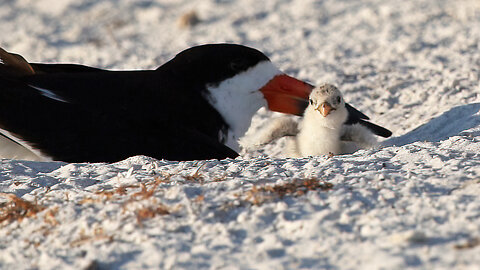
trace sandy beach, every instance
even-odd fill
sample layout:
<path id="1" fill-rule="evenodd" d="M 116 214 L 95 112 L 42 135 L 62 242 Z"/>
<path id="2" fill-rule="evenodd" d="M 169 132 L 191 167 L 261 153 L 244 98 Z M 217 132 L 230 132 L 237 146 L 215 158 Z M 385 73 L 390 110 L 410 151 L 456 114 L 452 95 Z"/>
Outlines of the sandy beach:
<path id="1" fill-rule="evenodd" d="M 277 156 L 286 147 L 284 138 L 260 148 L 245 150 L 238 159 L 177 162 L 136 156 L 117 163 L 88 163 L 40 162 L 11 159 L 0 159 L 0 269 L 480 269 L 480 72 L 480 2 L 475 0 L 443 1 L 346 0 L 342 1 L 286 0 L 207 0 L 103 1 L 5 0 L 0 3 L 0 47 L 22 55 L 31 62 L 75 63 L 117 70 L 130 69 L 154 69 L 184 49 L 198 44 L 226 42 L 246 45 L 262 50 L 283 72 L 314 84 L 330 83 L 340 87 L 346 101 L 394 133 L 391 138 L 379 141 L 378 148 L 360 150 L 350 155 L 286 158 Z M 282 115 L 261 109 L 254 117 L 247 137 L 252 138 L 271 120 Z M 191 20 L 193 11 L 197 20 Z"/>

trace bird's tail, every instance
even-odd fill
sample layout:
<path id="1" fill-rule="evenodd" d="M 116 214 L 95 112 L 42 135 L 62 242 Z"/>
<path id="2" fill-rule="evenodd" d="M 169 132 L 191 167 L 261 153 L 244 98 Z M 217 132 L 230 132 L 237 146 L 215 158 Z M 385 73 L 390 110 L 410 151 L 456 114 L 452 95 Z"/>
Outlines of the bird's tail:
<path id="1" fill-rule="evenodd" d="M 363 119 L 359 119 L 358 123 L 359 123 L 364 126 L 370 130 L 375 134 L 386 138 L 390 137 L 392 134 L 392 132 L 391 131 L 387 129 L 372 123 L 364 120 Z"/>
<path id="2" fill-rule="evenodd" d="M 35 73 L 31 65 L 21 56 L 17 54 L 10 53 L 1 48 L 0 49 L 0 75 L 17 77 L 27 75 L 31 75 Z"/>

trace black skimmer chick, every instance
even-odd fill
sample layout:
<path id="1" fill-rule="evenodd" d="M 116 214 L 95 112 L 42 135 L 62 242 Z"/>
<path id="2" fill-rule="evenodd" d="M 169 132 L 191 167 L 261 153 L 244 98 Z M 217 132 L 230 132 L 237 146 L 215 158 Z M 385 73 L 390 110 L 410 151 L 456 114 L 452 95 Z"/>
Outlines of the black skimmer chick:
<path id="1" fill-rule="evenodd" d="M 347 121 L 348 113 L 342 94 L 334 85 L 326 84 L 314 89 L 311 93 L 309 99 L 309 104 L 305 111 L 304 117 L 299 126 L 299 132 L 296 137 L 294 146 L 291 150 L 293 155 L 302 157 L 329 154 L 338 154 L 342 153 L 342 147 L 341 138 L 343 125 Z"/>
<path id="2" fill-rule="evenodd" d="M 23 57 L 0 50 L 0 133 L 3 141 L 27 148 L 43 160 L 57 160 L 71 162 L 113 162 L 135 155 L 146 155 L 160 159 L 181 160 L 236 158 L 239 149 L 237 141 L 249 127 L 253 115 L 261 106 L 266 106 L 271 110 L 291 114 L 302 115 L 312 86 L 285 74 L 275 67 L 265 55 L 256 49 L 234 44 L 210 44 L 193 47 L 183 51 L 155 70 L 129 71 L 110 71 L 74 64 L 51 64 L 29 63 Z"/>
<path id="3" fill-rule="evenodd" d="M 364 120 L 368 118 L 348 105 L 343 98 L 342 94 L 335 86 L 328 84 L 324 84 L 312 90 L 309 99 L 309 104 L 305 111 L 304 116 L 299 122 L 292 118 L 281 117 L 274 120 L 263 130 L 260 131 L 256 139 L 244 139 L 245 147 L 250 150 L 255 147 L 261 146 L 281 137 L 287 136 L 292 137 L 288 140 L 286 149 L 281 155 L 289 157 L 301 157 L 328 154 L 343 154 L 355 152 L 357 150 L 370 147 L 375 146 L 376 140 L 373 135 L 377 135 L 385 137 L 389 137 L 392 133 L 384 128 Z"/>

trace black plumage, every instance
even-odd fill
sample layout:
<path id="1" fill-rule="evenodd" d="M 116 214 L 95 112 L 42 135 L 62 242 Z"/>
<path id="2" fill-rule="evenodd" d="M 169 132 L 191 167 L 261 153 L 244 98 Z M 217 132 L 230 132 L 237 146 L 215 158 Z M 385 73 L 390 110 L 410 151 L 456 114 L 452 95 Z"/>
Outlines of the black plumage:
<path id="1" fill-rule="evenodd" d="M 125 71 L 113 71 L 73 64 L 54 64 L 28 63 L 23 57 L 0 50 L 0 128 L 14 136 L 15 141 L 26 142 L 28 146 L 55 160 L 71 162 L 109 162 L 116 161 L 135 155 L 147 155 L 159 159 L 182 160 L 234 158 L 239 155 L 225 144 L 233 123 L 228 123 L 220 111 L 213 105 L 208 88 L 218 86 L 223 82 L 257 66 L 261 63 L 269 62 L 268 58 L 258 50 L 240 45 L 230 44 L 209 44 L 189 48 L 155 70 Z M 224 100 L 221 102 L 252 102 L 255 106 L 264 103 L 272 110 L 299 115 L 303 113 L 312 86 L 282 73 L 272 66 L 267 68 L 265 86 L 249 91 L 260 91 L 256 98 L 263 97 L 264 101 L 254 100 Z M 375 134 L 386 137 L 391 135 L 390 131 L 366 121 L 368 117 L 347 104 L 349 115 L 347 124 L 359 123 L 372 130 Z M 244 113 L 238 108 L 233 114 Z M 247 115 L 248 124 L 252 115 Z"/>
<path id="2" fill-rule="evenodd" d="M 11 76 L 0 73 L 0 127 L 18 136 L 53 159 L 71 162 L 117 161 L 127 157 L 139 154 L 173 160 L 185 160 L 236 157 L 237 153 L 224 145 L 218 140 L 219 132 L 228 130 L 228 125 L 217 111 L 204 98 L 206 85 L 218 83 L 268 58 L 257 50 L 238 45 L 217 44 L 195 47 L 184 51 L 156 70 L 148 71 L 110 71 L 78 65 L 66 64 L 31 64 L 36 74 L 20 76 Z M 45 96 L 37 88 L 46 89 L 66 102 L 64 102 Z"/>

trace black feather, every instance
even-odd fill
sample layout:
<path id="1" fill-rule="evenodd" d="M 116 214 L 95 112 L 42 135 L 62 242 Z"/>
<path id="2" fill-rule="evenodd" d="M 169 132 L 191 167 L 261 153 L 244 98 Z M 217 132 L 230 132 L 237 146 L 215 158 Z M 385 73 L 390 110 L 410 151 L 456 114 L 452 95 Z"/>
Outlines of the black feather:
<path id="1" fill-rule="evenodd" d="M 353 107 L 347 103 L 345 105 L 347 109 L 348 113 L 348 117 L 346 122 L 344 123 L 347 125 L 359 124 L 364 126 L 374 133 L 376 135 L 381 136 L 386 138 L 391 136 L 392 132 L 387 129 L 367 121 L 365 120 L 369 120 L 369 117 L 364 114 Z"/>
<path id="2" fill-rule="evenodd" d="M 369 120 L 369 117 L 364 114 L 358 110 L 347 103 L 345 103 L 345 106 L 348 112 L 348 116 L 347 120 L 345 124 L 349 124 L 349 125 L 357 123 L 362 119 Z"/>
<path id="3" fill-rule="evenodd" d="M 358 123 L 364 126 L 370 130 L 376 135 L 387 138 L 391 136 L 392 134 L 392 132 L 391 131 L 387 129 L 372 123 L 367 121 L 361 120 Z"/>
<path id="4" fill-rule="evenodd" d="M 254 49 L 239 45 L 229 44 L 213 44 L 194 47 L 186 50 L 156 70 L 142 71 L 109 71 L 75 64 L 30 64 L 35 74 L 12 76 L 6 72 L 0 73 L 0 128 L 15 134 L 35 148 L 56 160 L 75 162 L 117 161 L 135 155 L 146 155 L 160 159 L 181 160 L 236 158 L 238 154 L 222 143 L 229 126 L 220 114 L 205 98 L 206 86 L 220 82 L 235 75 L 239 72 L 268 59 L 265 55 Z M 53 98 L 38 89 L 44 89 L 60 99 Z M 242 59 L 241 64 L 236 59 Z"/>

